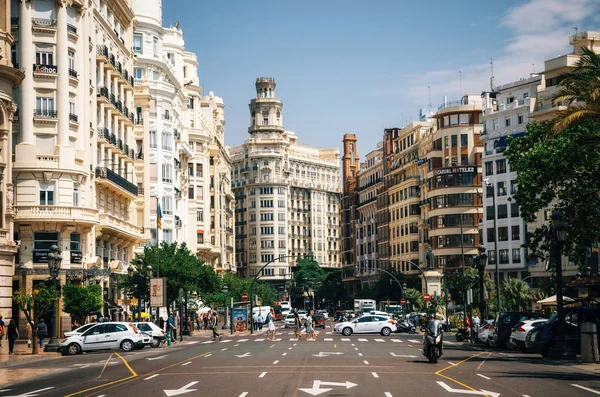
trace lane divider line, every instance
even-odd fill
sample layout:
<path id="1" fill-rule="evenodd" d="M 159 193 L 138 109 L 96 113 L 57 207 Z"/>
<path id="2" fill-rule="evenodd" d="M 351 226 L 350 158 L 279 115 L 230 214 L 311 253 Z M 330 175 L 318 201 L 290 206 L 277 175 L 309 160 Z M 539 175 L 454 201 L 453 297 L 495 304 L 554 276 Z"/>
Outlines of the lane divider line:
<path id="1" fill-rule="evenodd" d="M 238 397 L 246 397 L 248 394 L 248 392 L 244 392 Z"/>
<path id="2" fill-rule="evenodd" d="M 588 391 L 597 395 L 600 395 L 600 392 L 599 392 L 596 390 L 591 389 L 577 384 L 571 384 L 571 385 L 580 389 Z"/>
<path id="3" fill-rule="evenodd" d="M 273 362 L 273 365 L 275 365 L 280 361 L 278 360 L 277 360 Z"/>
<path id="4" fill-rule="evenodd" d="M 189 361 L 183 364 L 182 365 L 182 366 L 186 366 L 192 363 L 193 362 Z"/>
<path id="5" fill-rule="evenodd" d="M 260 378 L 266 377 L 264 376 L 268 373 L 266 372 L 264 372 L 260 374 L 259 377 Z"/>
<path id="6" fill-rule="evenodd" d="M 150 380 L 154 378 L 159 376 L 159 374 L 155 374 L 153 375 L 152 375 L 146 378 L 144 378 L 145 381 Z"/>
<path id="7" fill-rule="evenodd" d="M 133 370 L 129 364 L 119 353 L 115 352 L 114 354 L 122 360 L 124 364 L 129 370 L 134 377 L 135 377 L 139 375 Z"/>
<path id="8" fill-rule="evenodd" d="M 364 364 L 369 365 L 369 362 L 366 360 L 364 360 Z"/>
<path id="9" fill-rule="evenodd" d="M 485 379 L 490 380 L 491 378 L 486 376 L 482 374 L 477 373 L 477 376 L 479 376 Z"/>

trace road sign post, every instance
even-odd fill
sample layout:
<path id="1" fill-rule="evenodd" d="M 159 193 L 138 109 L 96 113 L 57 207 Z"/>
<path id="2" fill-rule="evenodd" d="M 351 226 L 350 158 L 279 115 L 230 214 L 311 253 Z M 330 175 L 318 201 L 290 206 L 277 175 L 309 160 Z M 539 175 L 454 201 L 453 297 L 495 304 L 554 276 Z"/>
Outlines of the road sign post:
<path id="1" fill-rule="evenodd" d="M 424 295 L 423 293 L 423 298 L 425 302 L 429 302 L 431 298 L 430 294 L 426 293 Z"/>

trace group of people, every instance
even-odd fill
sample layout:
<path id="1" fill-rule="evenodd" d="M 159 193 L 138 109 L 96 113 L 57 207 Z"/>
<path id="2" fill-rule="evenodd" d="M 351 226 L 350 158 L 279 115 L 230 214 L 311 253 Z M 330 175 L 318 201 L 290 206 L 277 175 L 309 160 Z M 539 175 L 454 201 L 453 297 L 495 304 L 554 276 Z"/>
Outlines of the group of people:
<path id="1" fill-rule="evenodd" d="M 0 314 L 0 349 L 2 346 L 2 340 L 4 339 L 8 340 L 9 354 L 14 354 L 14 350 L 16 341 L 20 336 L 17 325 L 14 319 L 10 319 L 8 326 L 5 323 L 2 316 Z M 40 318 L 38 323 L 36 332 L 40 348 L 43 348 L 44 344 L 44 340 L 48 335 L 48 329 L 43 318 Z M 28 342 L 28 348 L 30 348 L 32 343 L 33 326 L 33 322 L 28 322 L 26 326 L 26 335 Z"/>
<path id="2" fill-rule="evenodd" d="M 297 309 L 294 309 L 293 312 L 295 324 L 295 335 L 298 340 L 301 338 L 301 330 L 303 326 L 305 329 L 306 340 L 313 340 L 313 341 L 317 339 L 315 330 L 314 311 L 312 310 L 308 313 L 307 317 L 303 319 L 300 318 Z"/>

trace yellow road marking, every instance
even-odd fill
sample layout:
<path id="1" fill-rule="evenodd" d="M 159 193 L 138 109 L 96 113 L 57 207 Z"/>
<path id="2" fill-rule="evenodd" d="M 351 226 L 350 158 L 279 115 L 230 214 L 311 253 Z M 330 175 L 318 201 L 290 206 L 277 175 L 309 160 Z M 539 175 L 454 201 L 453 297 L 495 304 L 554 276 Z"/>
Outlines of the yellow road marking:
<path id="1" fill-rule="evenodd" d="M 276 344 L 272 344 L 269 348 L 273 348 L 275 345 Z"/>
<path id="2" fill-rule="evenodd" d="M 88 392 L 96 390 L 101 388 L 119 383 L 135 378 L 137 376 L 131 376 L 126 378 L 125 378 L 100 385 L 90 388 L 77 392 L 64 396 L 66 397 L 70 397 L 82 394 Z"/>
<path id="3" fill-rule="evenodd" d="M 105 363 L 101 372 L 97 378 L 97 379 L 101 378 L 102 375 L 106 368 L 112 357 L 113 353 L 111 353 L 109 357 Z"/>
<path id="4" fill-rule="evenodd" d="M 131 367 L 125 359 L 119 353 L 115 352 L 114 354 L 122 360 L 125 366 L 129 369 L 133 376 L 138 376 L 138 375 Z"/>
<path id="5" fill-rule="evenodd" d="M 485 362 L 492 354 L 492 352 L 489 352 L 487 357 L 479 364 L 476 371 L 478 372 L 481 368 Z"/>
<path id="6" fill-rule="evenodd" d="M 335 343 L 333 347 L 335 348 L 333 349 L 337 348 L 337 346 Z"/>
<path id="7" fill-rule="evenodd" d="M 444 375 L 441 373 L 449 369 L 454 368 L 474 358 L 482 355 L 486 353 L 487 352 L 480 352 L 482 353 L 475 354 L 459 362 L 454 365 L 451 365 L 440 370 L 434 373 L 437 375 L 453 382 L 469 390 L 473 391 L 477 391 L 478 390 L 461 382 L 449 376 Z M 486 397 L 490 397 L 488 396 L 486 395 Z"/>
<path id="8" fill-rule="evenodd" d="M 263 371 L 204 371 L 202 372 L 182 372 L 161 374 L 161 376 L 171 376 L 194 375 L 228 374 L 259 374 Z M 291 370 L 287 371 L 277 370 L 276 371 L 270 370 L 269 373 L 280 374 L 295 374 L 299 373 L 304 374 L 322 374 L 324 371 L 313 370 L 315 371 L 301 371 Z M 378 370 L 377 375 L 396 375 L 400 374 L 415 375 L 431 375 L 431 372 L 379 372 Z M 344 374 L 344 373 L 363 374 L 371 374 L 372 371 L 346 371 L 327 371 L 327 373 Z"/>

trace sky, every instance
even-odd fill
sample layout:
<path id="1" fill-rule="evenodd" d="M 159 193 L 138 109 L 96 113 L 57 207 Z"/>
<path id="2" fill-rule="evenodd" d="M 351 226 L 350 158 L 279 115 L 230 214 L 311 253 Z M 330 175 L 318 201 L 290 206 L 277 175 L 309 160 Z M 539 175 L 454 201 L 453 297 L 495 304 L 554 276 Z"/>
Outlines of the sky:
<path id="1" fill-rule="evenodd" d="M 163 0 L 163 26 L 171 26 L 178 20 L 184 36 L 186 50 L 198 54 L 200 84 L 207 95 L 211 90 L 225 101 L 225 141 L 228 146 L 240 145 L 249 135 L 247 131 L 250 121 L 248 103 L 256 94 L 254 84 L 257 77 L 274 77 L 277 85 L 276 96 L 283 101 L 283 120 L 285 129 L 296 132 L 299 141 L 318 148 L 342 148 L 342 138 L 345 133 L 357 134 L 361 162 L 382 138 L 384 127 L 404 127 L 407 122 L 418 119 L 419 109 L 431 107 L 434 112 L 446 96 L 450 100 L 460 99 L 463 93 L 479 93 L 490 88 L 491 58 L 497 86 L 543 71 L 545 60 L 570 52 L 568 36 L 578 30 L 600 30 L 600 0 L 512 0 L 410 1 L 300 0 L 258 1 L 236 0 Z"/>

